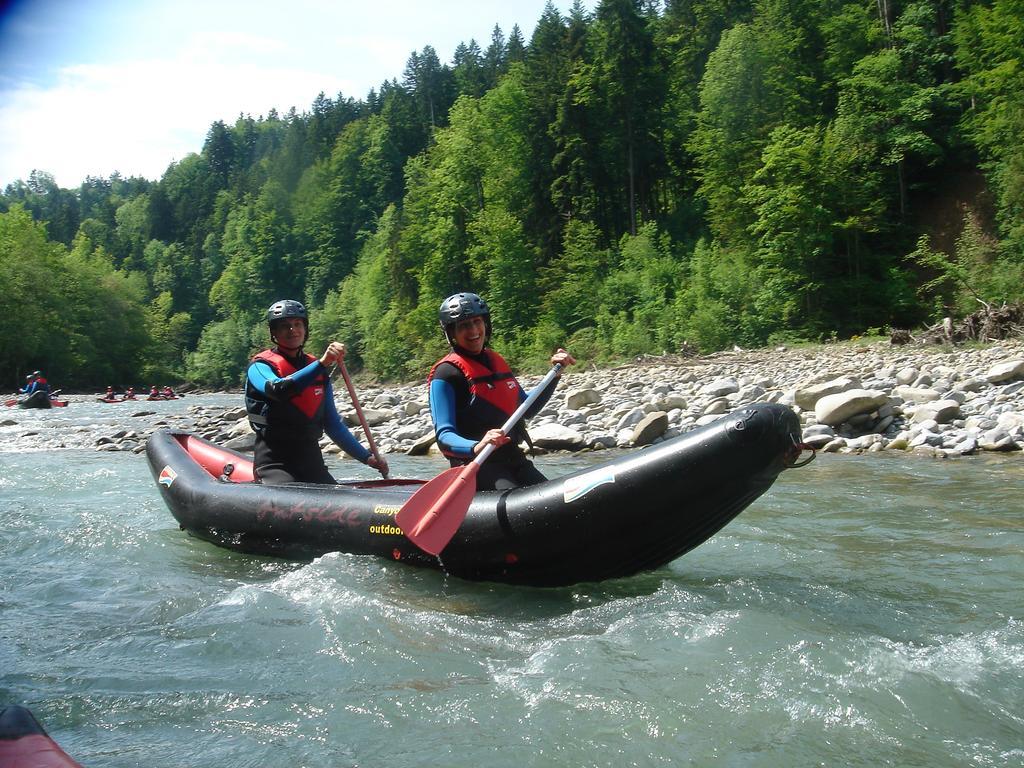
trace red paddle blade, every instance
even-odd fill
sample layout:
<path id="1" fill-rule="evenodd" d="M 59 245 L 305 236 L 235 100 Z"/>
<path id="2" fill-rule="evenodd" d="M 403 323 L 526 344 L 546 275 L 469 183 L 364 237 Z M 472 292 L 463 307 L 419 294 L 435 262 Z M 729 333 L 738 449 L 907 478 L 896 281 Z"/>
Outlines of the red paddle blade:
<path id="1" fill-rule="evenodd" d="M 403 506 L 396 517 L 396 522 L 410 540 L 423 550 L 433 555 L 438 555 L 452 538 L 464 519 L 469 506 L 476 491 L 476 477 L 479 467 L 475 462 L 462 467 L 454 467 L 442 473 L 420 488 Z"/>

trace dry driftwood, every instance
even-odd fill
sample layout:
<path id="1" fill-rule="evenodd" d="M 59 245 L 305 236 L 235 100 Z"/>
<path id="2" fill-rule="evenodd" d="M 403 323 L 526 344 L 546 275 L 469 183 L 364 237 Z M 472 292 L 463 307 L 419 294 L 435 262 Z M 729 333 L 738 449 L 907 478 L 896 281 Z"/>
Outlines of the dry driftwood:
<path id="1" fill-rule="evenodd" d="M 1019 337 L 1024 337 L 1024 304 L 1008 304 L 997 307 L 986 307 L 971 314 L 956 322 L 948 317 L 914 335 L 903 329 L 892 329 L 890 341 L 893 345 L 915 342 L 933 344 L 955 344 L 969 341 L 986 342 Z"/>

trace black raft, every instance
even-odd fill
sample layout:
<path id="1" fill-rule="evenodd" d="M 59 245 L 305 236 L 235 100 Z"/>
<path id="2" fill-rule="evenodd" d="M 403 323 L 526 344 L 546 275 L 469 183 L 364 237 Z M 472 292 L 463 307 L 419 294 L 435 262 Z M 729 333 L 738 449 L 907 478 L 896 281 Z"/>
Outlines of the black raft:
<path id="1" fill-rule="evenodd" d="M 395 524 L 395 515 L 423 480 L 377 480 L 343 483 L 336 486 L 301 484 L 270 486 L 252 482 L 252 459 L 184 432 L 158 431 L 147 442 L 147 458 L 165 501 L 183 529 L 200 538 L 237 551 L 304 559 L 333 551 L 375 555 L 410 564 L 438 568 L 461 578 L 543 586 L 555 586 L 627 576 L 664 565 L 707 540 L 770 487 L 782 470 L 793 465 L 801 451 L 799 422 L 793 411 L 783 405 L 762 403 L 742 408 L 706 426 L 593 467 L 534 486 L 507 491 L 478 491 L 459 530 L 438 559 L 418 549 Z"/>

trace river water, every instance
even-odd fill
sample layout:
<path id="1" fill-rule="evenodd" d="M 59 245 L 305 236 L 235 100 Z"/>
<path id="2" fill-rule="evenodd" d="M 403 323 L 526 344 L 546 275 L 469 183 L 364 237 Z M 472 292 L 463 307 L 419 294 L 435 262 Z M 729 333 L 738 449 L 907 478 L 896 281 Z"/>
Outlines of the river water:
<path id="1" fill-rule="evenodd" d="M 368 557 L 332 554 L 307 564 L 231 553 L 185 535 L 164 506 L 142 454 L 95 452 L 91 442 L 117 424 L 136 424 L 201 403 L 236 405 L 238 396 L 109 406 L 83 400 L 50 412 L 0 411 L 0 455 L 0 703 L 28 705 L 64 749 L 88 767 L 448 766 L 1021 766 L 1024 762 L 1024 462 L 1018 457 L 938 461 L 914 457 L 820 456 L 807 467 L 785 472 L 773 488 L 706 544 L 658 571 L 612 582 L 546 590 L 469 582 Z M 436 459 L 391 456 L 392 475 L 430 477 L 443 467 Z M 580 457 L 548 456 L 537 461 L 550 476 L 587 463 Z M 329 459 L 337 476 L 370 476 L 362 466 Z"/>

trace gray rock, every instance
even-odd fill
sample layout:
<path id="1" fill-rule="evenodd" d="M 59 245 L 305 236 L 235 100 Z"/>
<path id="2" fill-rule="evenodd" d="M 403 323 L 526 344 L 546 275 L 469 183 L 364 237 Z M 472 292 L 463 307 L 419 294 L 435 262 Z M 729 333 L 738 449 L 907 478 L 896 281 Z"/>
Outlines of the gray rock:
<path id="1" fill-rule="evenodd" d="M 631 436 L 630 441 L 632 445 L 639 446 L 647 445 L 663 435 L 668 427 L 668 418 L 666 412 L 658 411 L 646 415 L 635 427 Z"/>
<path id="2" fill-rule="evenodd" d="M 552 450 L 578 450 L 586 446 L 586 442 L 580 432 L 556 423 L 548 423 L 533 427 L 529 431 L 532 441 L 537 447 Z"/>
<path id="3" fill-rule="evenodd" d="M 999 363 L 991 367 L 985 376 L 986 381 L 990 383 L 997 383 L 1012 380 L 1024 376 L 1024 359 L 1019 359 Z"/>
<path id="4" fill-rule="evenodd" d="M 700 389 L 700 394 L 715 398 L 722 397 L 739 392 L 739 385 L 735 378 L 728 377 L 715 380 Z"/>
<path id="5" fill-rule="evenodd" d="M 815 404 L 815 414 L 817 422 L 835 426 L 847 421 L 850 417 L 858 414 L 873 411 L 886 403 L 888 399 L 884 393 L 876 390 L 854 389 L 823 397 Z"/>
<path id="6" fill-rule="evenodd" d="M 825 382 L 798 387 L 794 394 L 794 401 L 800 407 L 806 410 L 814 409 L 817 402 L 823 397 L 860 388 L 860 379 L 849 377 L 841 377 Z"/>
<path id="7" fill-rule="evenodd" d="M 591 388 L 584 388 L 570 392 L 566 397 L 566 407 L 573 410 L 579 410 L 585 406 L 594 405 L 601 403 L 602 399 L 601 393 L 595 389 Z"/>

